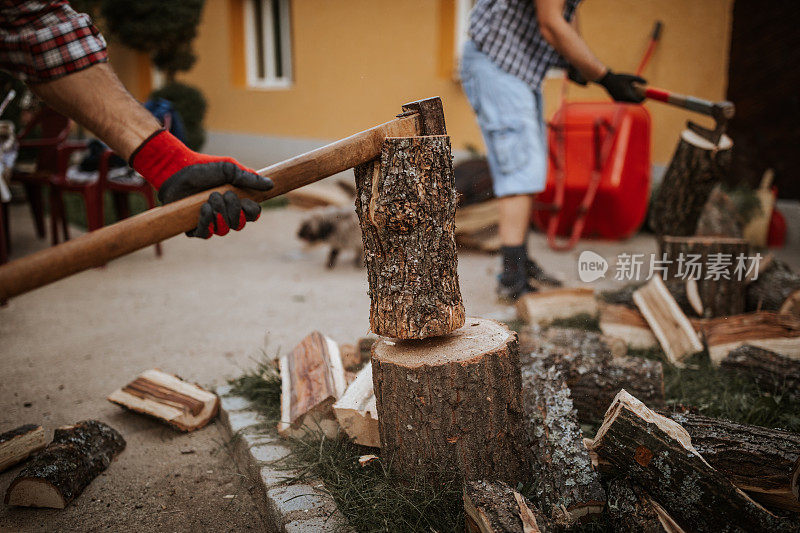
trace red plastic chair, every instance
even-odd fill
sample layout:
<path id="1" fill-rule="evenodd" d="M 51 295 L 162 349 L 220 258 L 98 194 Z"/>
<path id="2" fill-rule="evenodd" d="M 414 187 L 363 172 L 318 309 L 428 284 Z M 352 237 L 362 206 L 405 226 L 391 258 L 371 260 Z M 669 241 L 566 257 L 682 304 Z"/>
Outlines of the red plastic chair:
<path id="1" fill-rule="evenodd" d="M 111 192 L 112 197 L 117 218 L 119 220 L 126 218 L 130 215 L 128 200 L 128 194 L 134 193 L 144 196 L 149 210 L 156 207 L 155 190 L 149 183 L 143 181 L 141 184 L 126 184 L 108 179 L 110 157 L 114 154 L 111 150 L 106 150 L 102 155 L 99 164 L 99 182 L 102 190 Z M 156 257 L 162 257 L 162 252 L 161 243 L 157 243 L 155 246 Z"/>
<path id="2" fill-rule="evenodd" d="M 34 220 L 38 238 L 45 238 L 45 232 L 43 190 L 44 186 L 49 185 L 52 177 L 58 172 L 58 147 L 65 141 L 70 130 L 71 124 L 70 120 L 47 106 L 43 106 L 17 136 L 21 150 L 27 148 L 36 148 L 35 170 L 27 171 L 15 168 L 10 179 L 22 183 L 25 189 Z M 31 138 L 38 126 L 41 137 L 37 138 Z"/>
<path id="3" fill-rule="evenodd" d="M 58 226 L 60 221 L 65 241 L 70 239 L 66 214 L 63 201 L 63 194 L 67 192 L 80 194 L 83 198 L 86 212 L 87 226 L 89 232 L 103 227 L 103 203 L 102 188 L 100 179 L 90 183 L 77 183 L 68 181 L 66 176 L 71 156 L 76 151 L 87 149 L 88 141 L 82 140 L 78 141 L 65 141 L 58 148 L 58 170 L 51 176 L 50 185 L 51 224 L 52 238 L 52 245 L 59 244 L 59 237 Z"/>

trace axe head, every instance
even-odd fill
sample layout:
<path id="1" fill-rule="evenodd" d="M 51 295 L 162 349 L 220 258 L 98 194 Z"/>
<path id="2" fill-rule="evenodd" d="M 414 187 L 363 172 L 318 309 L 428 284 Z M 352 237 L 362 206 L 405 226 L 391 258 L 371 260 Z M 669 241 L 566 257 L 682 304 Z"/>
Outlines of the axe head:
<path id="1" fill-rule="evenodd" d="M 416 113 L 420 115 L 422 128 L 420 134 L 424 136 L 443 135 L 447 135 L 443 108 L 441 98 L 437 96 L 404 104 L 402 107 L 403 112 L 397 117 L 404 116 Z"/>

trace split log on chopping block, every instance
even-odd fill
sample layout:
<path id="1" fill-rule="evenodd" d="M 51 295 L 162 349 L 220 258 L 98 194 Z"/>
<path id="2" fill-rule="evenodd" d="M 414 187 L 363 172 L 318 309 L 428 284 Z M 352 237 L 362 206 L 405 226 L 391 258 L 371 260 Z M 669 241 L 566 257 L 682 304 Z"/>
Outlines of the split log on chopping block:
<path id="1" fill-rule="evenodd" d="M 708 318 L 741 314 L 745 308 L 745 288 L 747 281 L 746 275 L 749 265 L 749 244 L 744 239 L 715 237 L 686 237 L 664 236 L 660 241 L 661 257 L 666 259 L 668 280 L 675 280 L 691 278 L 695 281 L 702 306 L 702 317 Z M 715 265 L 720 268 L 724 265 L 724 273 L 715 274 Z M 698 267 L 689 267 L 687 261 L 690 261 Z"/>
<path id="2" fill-rule="evenodd" d="M 611 480 L 607 487 L 607 508 L 614 530 L 635 533 L 683 533 L 684 531 L 668 514 L 665 510 L 638 486 L 625 477 L 619 477 Z"/>
<path id="3" fill-rule="evenodd" d="M 286 437 L 302 437 L 309 431 L 320 430 L 329 438 L 337 438 L 339 427 L 334 414 L 333 405 L 344 393 L 346 388 L 345 372 L 342 364 L 338 343 L 316 331 L 306 337 L 289 353 L 280 357 L 279 364 L 281 379 L 281 418 L 277 427 L 280 435 Z"/>
<path id="4" fill-rule="evenodd" d="M 677 422 L 654 412 L 625 391 L 620 391 L 607 412 L 604 421 L 590 447 L 602 458 L 609 462 L 652 496 L 680 526 L 687 530 L 701 532 L 742 531 L 761 531 L 780 532 L 797 531 L 797 524 L 774 515 L 737 488 L 725 475 L 712 467 L 693 446 L 689 434 Z"/>
<path id="5" fill-rule="evenodd" d="M 117 431 L 104 423 L 94 420 L 86 420 L 71 426 L 64 426 L 55 430 L 53 441 L 33 458 L 11 483 L 5 495 L 5 503 L 9 505 L 32 507 L 63 508 L 83 491 L 93 479 L 108 467 L 112 461 L 126 446 L 125 441 Z"/>
<path id="6" fill-rule="evenodd" d="M 634 301 L 658 340 L 669 361 L 676 366 L 683 366 L 683 360 L 693 354 L 703 350 L 703 346 L 697 334 L 686 316 L 681 310 L 660 277 L 655 275 L 646 285 L 634 292 Z"/>
<path id="7" fill-rule="evenodd" d="M 774 390 L 781 394 L 786 394 L 796 400 L 800 400 L 800 359 L 794 359 L 768 350 L 745 344 L 730 351 L 720 364 L 722 368 L 738 375 L 749 377 L 762 388 L 770 391 Z"/>
<path id="8" fill-rule="evenodd" d="M 517 305 L 518 314 L 523 321 L 532 324 L 545 324 L 560 318 L 568 318 L 580 314 L 596 315 L 598 311 L 598 306 L 592 289 L 584 288 L 563 288 L 527 293 L 518 300 Z"/>
<path id="9" fill-rule="evenodd" d="M 539 353 L 524 359 L 521 369 L 524 404 L 532 455 L 537 505 L 551 518 L 572 521 L 587 515 L 600 514 L 605 504 L 606 497 L 583 441 L 583 437 L 564 377 L 556 367 L 547 365 Z M 563 516 L 564 509 L 568 514 L 567 518 Z"/>
<path id="10" fill-rule="evenodd" d="M 539 513 L 530 501 L 503 481 L 480 481 L 466 482 L 463 492 L 463 498 L 466 522 L 466 530 L 471 533 L 550 533 L 561 531 L 564 524 L 558 524 Z"/>
<path id="11" fill-rule="evenodd" d="M 380 447 L 380 435 L 375 395 L 373 391 L 372 364 L 368 362 L 333 406 L 334 413 L 340 426 L 355 443 L 366 446 Z"/>
<path id="12" fill-rule="evenodd" d="M 646 321 L 639 311 L 622 305 L 600 304 L 599 326 L 604 335 L 621 339 L 634 349 L 650 349 L 658 346 L 658 342 Z"/>
<path id="13" fill-rule="evenodd" d="M 166 423 L 181 431 L 191 431 L 203 427 L 216 417 L 219 409 L 219 397 L 195 384 L 189 383 L 174 375 L 166 373 L 158 369 L 150 369 L 139 375 L 135 380 L 107 396 L 109 401 L 130 410 L 149 416 Z"/>
<path id="14" fill-rule="evenodd" d="M 703 334 L 711 361 L 717 365 L 735 348 L 747 344 L 775 352 L 793 359 L 800 359 L 800 317 L 770 312 L 758 312 L 704 320 L 696 322 L 697 329 Z"/>
<path id="15" fill-rule="evenodd" d="M 800 274 L 792 270 L 786 263 L 774 258 L 758 275 L 753 281 L 748 284 L 746 291 L 746 311 L 775 311 L 800 316 Z"/>
<path id="16" fill-rule="evenodd" d="M 732 143 L 730 138 L 723 135 L 716 145 L 691 130 L 687 129 L 681 133 L 681 138 L 660 186 L 656 192 L 650 209 L 649 222 L 651 227 L 657 235 L 687 236 L 695 234 L 699 218 L 713 188 L 725 175 L 730 164 Z"/>
<path id="17" fill-rule="evenodd" d="M 262 202 L 379 157 L 384 138 L 420 135 L 446 135 L 443 110 L 440 98 L 434 97 L 404 105 L 402 114 L 392 120 L 315 150 L 259 170 L 259 174 L 270 177 L 275 185 L 270 191 L 252 191 L 226 186 L 215 188 L 145 212 L 70 240 L 64 243 L 0 266 L 0 301 L 26 292 L 90 268 L 102 266 L 112 260 L 195 228 L 200 209 L 211 192 L 224 193 L 232 189 L 239 197 Z"/>
<path id="18" fill-rule="evenodd" d="M 437 480 L 453 478 L 503 480 L 514 484 L 528 477 L 529 463 L 525 441 L 519 359 L 516 335 L 504 325 L 492 320 L 469 318 L 463 327 L 447 335 L 414 341 L 379 340 L 373 347 L 372 372 L 384 462 L 401 475 L 422 475 Z"/>
<path id="19" fill-rule="evenodd" d="M 41 425 L 31 424 L 26 424 L 9 431 L 0 434 L 0 472 L 26 459 L 33 453 L 45 447 L 46 445 L 46 439 L 44 430 Z"/>
<path id="20" fill-rule="evenodd" d="M 725 475 L 739 488 L 747 492 L 749 496 L 768 507 L 796 512 L 800 511 L 800 503 L 797 492 L 791 488 L 792 478 L 800 467 L 800 434 L 787 431 L 737 423 L 690 413 L 673 412 L 668 416 L 680 424 L 690 435 L 693 446 L 711 466 Z"/>
<path id="21" fill-rule="evenodd" d="M 454 232 L 456 197 L 449 136 L 386 138 L 380 158 L 355 168 L 357 188 L 356 209 L 361 223 L 371 302 L 370 319 L 371 331 L 378 335 L 401 339 L 419 339 L 446 334 L 463 326 L 465 315 L 458 280 L 456 246 Z"/>

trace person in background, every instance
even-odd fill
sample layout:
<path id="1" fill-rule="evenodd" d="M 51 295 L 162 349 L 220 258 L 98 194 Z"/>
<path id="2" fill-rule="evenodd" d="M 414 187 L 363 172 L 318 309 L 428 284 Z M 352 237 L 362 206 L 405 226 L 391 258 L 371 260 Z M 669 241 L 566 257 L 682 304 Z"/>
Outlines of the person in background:
<path id="1" fill-rule="evenodd" d="M 231 158 L 211 156 L 194 152 L 169 132 L 164 130 L 154 116 L 130 95 L 107 62 L 106 42 L 87 14 L 76 13 L 66 0 L 9 0 L 0 3 L 0 67 L 23 80 L 44 103 L 81 124 L 90 130 L 158 190 L 159 200 L 168 203 L 225 184 L 260 190 L 269 190 L 274 185 L 269 178 L 263 177 Z M 261 206 L 230 191 L 222 195 L 213 192 L 201 209 L 197 227 L 186 235 L 208 239 L 212 234 L 225 235 L 232 229 L 239 230 L 249 221 L 257 220 Z"/>
<path id="2" fill-rule="evenodd" d="M 499 278 L 498 295 L 503 299 L 513 300 L 534 289 L 529 282 L 529 277 L 545 283 L 558 284 L 528 257 L 527 240 L 531 216 L 533 195 L 544 190 L 547 172 L 547 140 L 543 114 L 541 86 L 547 70 L 553 67 L 569 67 L 570 79 L 584 85 L 587 80 L 602 85 L 615 101 L 640 103 L 642 99 L 634 90 L 634 83 L 645 83 L 644 79 L 632 75 L 615 73 L 595 56 L 574 27 L 575 11 L 581 0 L 478 0 L 470 15 L 469 37 L 462 52 L 460 71 L 463 88 L 477 116 L 487 149 L 495 196 L 499 198 L 500 219 L 499 224 L 503 268 Z"/>

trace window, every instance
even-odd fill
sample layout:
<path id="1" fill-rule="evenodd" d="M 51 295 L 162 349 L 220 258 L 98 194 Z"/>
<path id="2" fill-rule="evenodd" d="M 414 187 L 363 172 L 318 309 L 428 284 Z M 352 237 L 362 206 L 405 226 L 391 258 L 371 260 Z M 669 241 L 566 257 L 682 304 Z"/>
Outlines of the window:
<path id="1" fill-rule="evenodd" d="M 249 86 L 259 88 L 285 88 L 290 86 L 292 81 L 292 68 L 290 18 L 290 0 L 245 0 L 245 35 L 247 82 Z"/>

